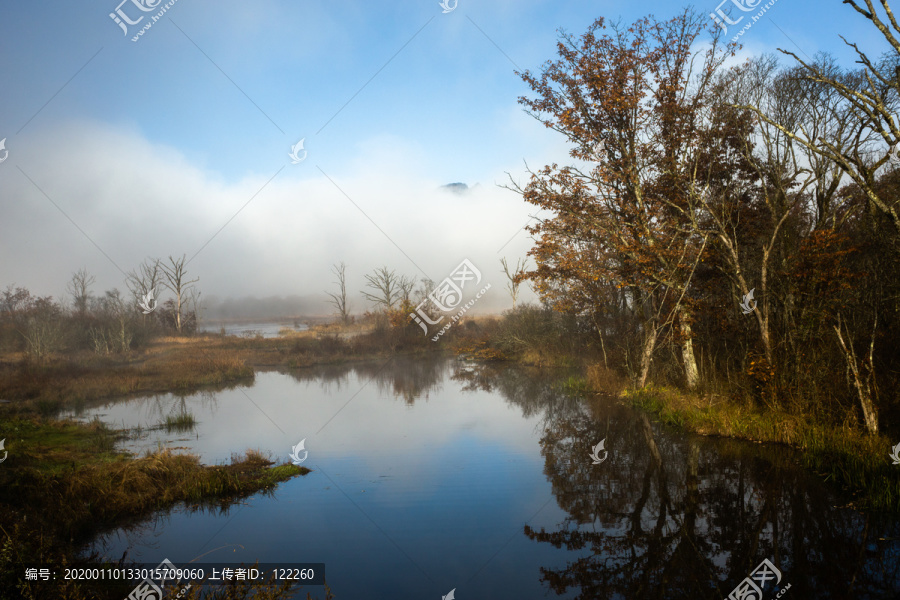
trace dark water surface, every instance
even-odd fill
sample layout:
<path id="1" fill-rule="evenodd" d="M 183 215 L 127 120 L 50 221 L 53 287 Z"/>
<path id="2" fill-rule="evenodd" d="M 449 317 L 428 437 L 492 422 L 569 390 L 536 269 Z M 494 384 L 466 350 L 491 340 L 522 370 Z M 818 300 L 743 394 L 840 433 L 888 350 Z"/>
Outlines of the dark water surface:
<path id="1" fill-rule="evenodd" d="M 383 599 L 439 599 L 455 587 L 455 599 L 618 598 L 724 599 L 766 558 L 781 572 L 781 582 L 765 581 L 763 598 L 807 599 L 816 598 L 892 599 L 900 597 L 900 522 L 845 509 L 831 488 L 796 467 L 797 456 L 786 449 L 685 435 L 662 427 L 611 399 L 581 399 L 562 392 L 561 379 L 569 374 L 506 366 L 479 366 L 448 359 L 417 358 L 259 374 L 252 385 L 182 397 L 169 395 L 121 401 L 82 411 L 118 427 L 153 426 L 171 415 L 188 412 L 199 422 L 189 433 L 150 430 L 125 445 L 136 452 L 162 444 L 188 448 L 208 463 L 224 463 L 232 453 L 255 447 L 286 463 L 291 447 L 306 438 L 308 475 L 280 484 L 272 494 L 258 494 L 218 510 L 182 506 L 132 528 L 110 532 L 87 549 L 108 557 L 156 564 L 166 558 L 180 567 L 203 554 L 201 562 L 326 563 L 326 579 L 338 600 Z M 605 439 L 606 459 L 596 466 L 589 456 L 592 446 Z M 295 597 L 324 597 L 321 587 L 300 589 Z"/>

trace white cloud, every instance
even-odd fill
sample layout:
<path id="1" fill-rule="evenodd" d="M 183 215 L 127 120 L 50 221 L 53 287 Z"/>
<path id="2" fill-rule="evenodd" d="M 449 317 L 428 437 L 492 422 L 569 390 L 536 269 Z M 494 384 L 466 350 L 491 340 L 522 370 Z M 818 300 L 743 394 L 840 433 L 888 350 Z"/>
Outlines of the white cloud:
<path id="1" fill-rule="evenodd" d="M 123 288 L 121 274 L 15 167 L 20 167 L 123 270 L 133 269 L 145 256 L 192 255 L 208 242 L 188 267 L 191 276 L 200 275 L 200 287 L 207 296 L 262 296 L 318 293 L 331 286 L 330 265 L 343 259 L 348 265 L 352 292 L 363 288 L 363 274 L 383 264 L 404 274 L 423 276 L 398 247 L 436 281 L 445 277 L 465 257 L 473 261 L 493 285 L 491 297 L 480 301 L 481 307 L 506 307 L 499 256 L 524 256 L 531 242 L 523 232 L 498 255 L 497 251 L 525 223 L 532 209 L 515 194 L 484 181 L 462 196 L 439 189 L 445 183 L 417 175 L 427 160 L 421 148 L 405 140 L 383 136 L 361 141 L 340 166 L 345 176 L 329 173 L 333 183 L 316 168 L 314 154 L 298 165 L 289 164 L 266 186 L 270 174 L 254 174 L 228 184 L 216 173 L 193 167 L 177 149 L 148 141 L 136 131 L 93 122 L 71 122 L 62 127 L 37 133 L 13 150 L 0 175 L 0 194 L 7 198 L 0 223 L 4 256 L 16 258 L 0 263 L 0 283 L 18 283 L 40 294 L 60 294 L 71 273 L 83 266 L 98 277 L 94 293 L 113 287 Z M 209 238 L 234 217 L 210 243 Z"/>

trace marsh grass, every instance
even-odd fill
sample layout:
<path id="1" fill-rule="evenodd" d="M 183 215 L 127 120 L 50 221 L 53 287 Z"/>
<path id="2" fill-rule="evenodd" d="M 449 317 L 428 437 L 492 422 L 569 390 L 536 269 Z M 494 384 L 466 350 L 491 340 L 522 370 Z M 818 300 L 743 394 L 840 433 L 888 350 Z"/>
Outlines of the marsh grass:
<path id="1" fill-rule="evenodd" d="M 169 432 L 186 432 L 195 428 L 197 424 L 197 421 L 193 414 L 186 412 L 181 412 L 175 415 L 167 415 L 164 422 L 161 425 Z"/>
<path id="2" fill-rule="evenodd" d="M 65 409 L 69 409 L 97 399 L 170 391 L 193 391 L 204 387 L 225 385 L 237 382 L 252 380 L 254 373 L 253 367 L 247 364 L 247 354 L 239 349 L 223 344 L 216 346 L 214 337 L 194 339 L 192 344 L 176 338 L 167 338 L 150 347 L 140 356 L 124 357 L 113 355 L 98 358 L 84 353 L 61 357 L 42 365 L 0 361 L 0 396 L 13 401 L 8 405 L 3 405 L 4 413 L 50 417 Z"/>
<path id="3" fill-rule="evenodd" d="M 12 401 L 0 407 L 0 419 L 9 416 L 53 417 L 64 411 L 101 399 L 171 392 L 191 392 L 206 388 L 220 388 L 253 381 L 255 367 L 279 367 L 298 368 L 314 365 L 378 358 L 392 353 L 434 351 L 440 349 L 418 336 L 399 339 L 389 339 L 358 327 L 354 336 L 346 337 L 341 333 L 322 335 L 318 330 L 297 332 L 286 337 L 269 339 L 211 335 L 158 338 L 141 349 L 124 355 L 113 354 L 100 356 L 88 351 L 56 355 L 44 363 L 24 361 L 12 353 L 0 354 L 0 397 Z"/>
<path id="4" fill-rule="evenodd" d="M 10 456 L 0 471 L 0 502 L 5 508 L 0 514 L 0 599 L 49 597 L 47 588 L 18 589 L 17 577 L 28 563 L 74 564 L 80 544 L 101 532 L 184 502 L 193 509 L 206 507 L 224 509 L 248 494 L 271 491 L 278 483 L 310 470 L 288 464 L 274 466 L 271 460 L 254 449 L 233 457 L 230 465 L 202 466 L 197 456 L 160 449 L 137 459 L 113 450 L 119 434 L 98 422 L 86 424 L 69 421 L 51 421 L 16 418 L 4 422 Z M 106 596 L 109 590 L 98 596 L 88 584 L 60 583 L 52 592 L 53 598 L 78 600 Z M 275 589 L 271 595 L 254 597 L 267 598 L 285 597 Z"/>
<path id="5" fill-rule="evenodd" d="M 653 414 L 663 423 L 704 435 L 716 435 L 761 442 L 785 444 L 800 450 L 803 465 L 837 486 L 852 498 L 849 504 L 862 509 L 900 511 L 900 469 L 892 465 L 888 457 L 891 444 L 883 435 L 872 436 L 846 423 L 836 426 L 821 424 L 803 416 L 769 409 L 753 409 L 716 396 L 702 397 L 663 387 L 647 387 L 642 389 L 625 391 L 622 396 L 632 405 Z"/>

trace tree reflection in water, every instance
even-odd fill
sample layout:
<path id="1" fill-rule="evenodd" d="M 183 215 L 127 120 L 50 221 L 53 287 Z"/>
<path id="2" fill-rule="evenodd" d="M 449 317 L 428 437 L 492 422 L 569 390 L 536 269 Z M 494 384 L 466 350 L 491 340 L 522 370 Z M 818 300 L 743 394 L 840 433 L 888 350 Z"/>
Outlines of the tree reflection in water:
<path id="1" fill-rule="evenodd" d="M 470 390 L 496 391 L 522 410 L 523 416 L 541 415 L 541 450 L 545 463 L 544 470 L 559 506 L 569 515 L 554 531 L 523 529 L 527 538 L 582 554 L 562 569 L 541 568 L 540 580 L 558 595 L 579 591 L 578 599 L 614 598 L 723 599 L 766 557 L 782 572 L 781 586 L 792 585 L 783 597 L 799 599 L 817 598 L 892 599 L 900 596 L 900 525 L 896 518 L 867 515 L 835 505 L 842 504 L 835 491 L 797 466 L 795 453 L 784 448 L 685 435 L 650 422 L 646 414 L 629 409 L 610 398 L 575 399 L 561 391 L 559 370 L 552 374 L 529 368 L 460 363 L 452 376 Z M 596 466 L 589 457 L 592 446 L 605 438 L 608 459 Z M 775 598 L 775 587 L 765 589 L 765 598 Z"/>
<path id="2" fill-rule="evenodd" d="M 334 389 L 338 391 L 350 381 L 351 374 L 368 385 L 375 385 L 381 395 L 402 398 L 407 405 L 413 406 L 417 399 L 427 399 L 431 391 L 440 389 L 452 364 L 445 356 L 400 356 L 378 361 L 370 361 L 348 364 L 312 366 L 289 371 L 290 376 L 301 382 L 313 382 L 327 391 Z"/>

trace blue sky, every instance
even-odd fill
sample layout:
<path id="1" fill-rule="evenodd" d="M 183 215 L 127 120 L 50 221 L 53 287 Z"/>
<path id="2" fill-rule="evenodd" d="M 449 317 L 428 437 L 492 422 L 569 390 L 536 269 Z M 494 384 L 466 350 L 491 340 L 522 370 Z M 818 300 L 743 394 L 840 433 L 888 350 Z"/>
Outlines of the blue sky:
<path id="1" fill-rule="evenodd" d="M 109 16 L 120 1 L 0 3 L 0 133 L 11 155 L 0 166 L 0 283 L 23 285 L 40 294 L 60 295 L 70 274 L 83 266 L 98 277 L 95 292 L 122 285 L 123 275 L 145 257 L 187 254 L 207 296 L 315 294 L 329 286 L 331 263 L 347 261 L 353 289 L 362 289 L 363 274 L 384 263 L 406 274 L 442 279 L 465 257 L 480 266 L 497 291 L 483 306 L 505 308 L 498 258 L 523 258 L 531 244 L 526 233 L 515 234 L 534 211 L 512 192 L 497 187 L 509 174 L 523 182 L 526 167 L 569 161 L 565 140 L 524 114 L 516 99 L 528 91 L 514 69 L 536 70 L 555 55 L 558 28 L 580 35 L 598 15 L 629 22 L 648 14 L 668 19 L 684 6 L 669 2 L 462 1 L 445 15 L 437 1 L 365 2 L 179 0 L 135 43 L 130 38 L 150 18 L 131 28 L 127 37 Z M 846 65 L 852 60 L 839 34 L 875 54 L 884 49 L 864 20 L 839 0 L 816 2 L 778 0 L 744 36 L 742 56 L 786 48 L 809 55 L 830 50 Z M 439 191 L 439 185 L 460 181 L 476 188 L 466 197 Z M 287 152 L 303 137 L 308 155 L 300 164 L 292 164 Z M 121 9 L 133 19 L 143 14 L 128 0 Z M 717 3 L 695 4 L 697 11 L 712 12 Z"/>

